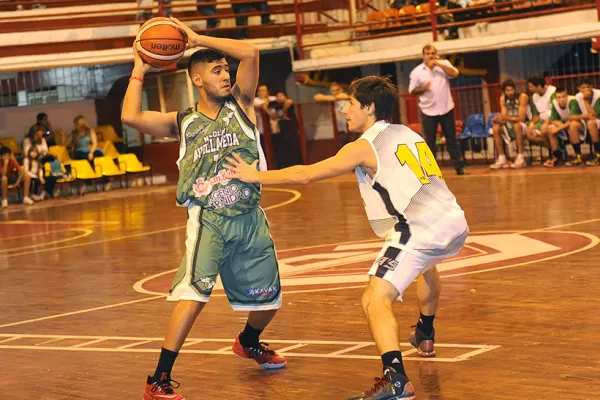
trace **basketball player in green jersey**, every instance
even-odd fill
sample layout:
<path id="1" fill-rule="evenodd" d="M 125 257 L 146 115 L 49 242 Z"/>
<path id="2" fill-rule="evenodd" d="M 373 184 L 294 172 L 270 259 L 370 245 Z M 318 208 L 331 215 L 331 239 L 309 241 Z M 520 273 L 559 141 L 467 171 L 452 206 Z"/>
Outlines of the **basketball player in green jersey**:
<path id="1" fill-rule="evenodd" d="M 580 166 L 584 164 L 582 159 L 581 146 L 581 142 L 585 140 L 586 134 L 586 127 L 583 122 L 578 116 L 582 114 L 579 105 L 575 96 L 568 95 L 567 90 L 563 88 L 557 88 L 551 103 L 551 112 L 549 118 L 544 124 L 551 147 L 554 156 L 542 164 L 546 167 L 554 167 L 557 163 L 561 161 L 562 155 L 559 146 L 559 135 L 565 140 L 569 140 L 575 152 L 575 159 L 564 164 L 568 166 Z"/>
<path id="2" fill-rule="evenodd" d="M 495 146 L 498 153 L 498 157 L 496 162 L 490 166 L 491 169 L 514 168 L 522 168 L 526 166 L 524 155 L 524 135 L 527 128 L 525 123 L 527 107 L 529 99 L 528 95 L 524 92 L 519 94 L 516 90 L 516 86 L 512 80 L 507 80 L 502 83 L 501 88 L 503 93 L 500 98 L 501 112 L 494 117 L 492 130 Z M 511 139 L 516 139 L 518 155 L 514 164 L 508 163 L 504 150 L 504 142 L 509 143 Z"/>
<path id="3" fill-rule="evenodd" d="M 232 351 L 240 357 L 253 359 L 264 368 L 282 368 L 287 361 L 259 340 L 259 336 L 274 316 L 281 303 L 280 283 L 276 255 L 264 212 L 258 205 L 261 194 L 259 184 L 248 184 L 232 178 L 232 173 L 223 168 L 226 157 L 234 151 L 250 164 L 257 160 L 261 169 L 266 169 L 258 135 L 253 100 L 257 86 L 259 70 L 259 52 L 253 45 L 239 41 L 198 35 L 179 21 L 173 19 L 188 36 L 188 47 L 206 47 L 191 56 L 188 67 L 189 77 L 198 91 L 199 103 L 183 112 L 160 113 L 142 110 L 141 103 L 144 75 L 153 69 L 143 62 L 136 50 L 134 67 L 124 101 L 122 121 L 144 133 L 160 137 L 175 135 L 180 137 L 179 178 L 176 197 L 178 205 L 187 207 L 186 251 L 169 293 L 168 300 L 178 301 L 169 321 L 157 368 L 153 376 L 148 377 L 143 400 L 184 400 L 183 396 L 174 392 L 171 377 L 171 370 L 180 349 L 199 314 L 208 300 L 219 274 L 226 294 L 234 310 L 249 311 L 248 322 L 233 344 Z M 231 82 L 226 55 L 240 60 L 235 86 Z"/>

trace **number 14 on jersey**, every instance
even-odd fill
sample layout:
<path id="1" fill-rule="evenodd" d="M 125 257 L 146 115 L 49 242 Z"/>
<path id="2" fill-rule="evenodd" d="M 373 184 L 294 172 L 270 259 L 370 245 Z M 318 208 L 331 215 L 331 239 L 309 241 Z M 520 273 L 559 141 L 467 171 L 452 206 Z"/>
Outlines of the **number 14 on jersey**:
<path id="1" fill-rule="evenodd" d="M 438 165 L 432 152 L 425 142 L 416 142 L 417 154 L 416 156 L 406 144 L 399 144 L 396 155 L 401 165 L 407 165 L 423 185 L 430 183 L 429 177 L 436 176 L 443 180 L 443 177 Z"/>

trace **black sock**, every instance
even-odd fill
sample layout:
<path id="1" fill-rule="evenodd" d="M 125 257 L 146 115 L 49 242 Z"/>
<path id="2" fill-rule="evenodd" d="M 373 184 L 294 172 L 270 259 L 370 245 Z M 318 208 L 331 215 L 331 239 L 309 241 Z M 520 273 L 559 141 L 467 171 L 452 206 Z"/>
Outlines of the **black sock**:
<path id="1" fill-rule="evenodd" d="M 562 152 L 559 150 L 555 150 L 557 151 L 553 151 L 554 158 L 558 160 L 561 160 L 562 158 Z"/>
<path id="2" fill-rule="evenodd" d="M 581 156 L 581 145 L 579 142 L 578 144 L 574 144 L 572 145 L 574 150 L 575 154 Z"/>
<path id="3" fill-rule="evenodd" d="M 398 373 L 402 373 L 405 377 L 406 375 L 402 361 L 402 355 L 400 351 L 391 351 L 382 355 L 381 357 L 384 369 L 387 367 L 392 367 Z"/>
<path id="4" fill-rule="evenodd" d="M 248 323 L 247 323 L 243 332 L 240 333 L 239 338 L 240 342 L 243 347 L 248 348 L 253 346 L 259 343 L 259 337 L 263 330 L 264 329 L 258 329 L 254 328 Z"/>
<path id="5" fill-rule="evenodd" d="M 600 140 L 599 142 L 593 143 L 594 151 L 596 153 L 600 153 Z"/>
<path id="6" fill-rule="evenodd" d="M 426 316 L 421 313 L 420 314 L 420 318 L 418 323 L 417 324 L 418 329 L 422 332 L 427 336 L 430 336 L 433 332 L 433 324 L 435 316 L 435 314 L 431 316 Z"/>
<path id="7" fill-rule="evenodd" d="M 153 381 L 158 382 L 170 379 L 170 374 L 176 359 L 178 355 L 178 352 L 175 352 L 162 348 L 157 367 L 155 372 L 153 376 Z"/>

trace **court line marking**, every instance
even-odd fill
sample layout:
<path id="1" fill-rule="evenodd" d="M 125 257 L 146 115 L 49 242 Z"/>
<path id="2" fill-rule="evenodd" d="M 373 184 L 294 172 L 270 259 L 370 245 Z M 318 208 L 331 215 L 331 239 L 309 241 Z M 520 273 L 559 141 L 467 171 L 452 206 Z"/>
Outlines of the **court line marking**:
<path id="1" fill-rule="evenodd" d="M 203 342 L 203 340 L 186 340 L 181 347 L 184 347 L 193 345 L 198 344 Z"/>
<path id="2" fill-rule="evenodd" d="M 132 348 L 137 345 L 164 340 L 160 338 L 101 336 L 63 335 L 13 334 L 0 334 L 0 337 L 6 337 L 12 340 L 17 340 L 23 338 L 45 338 L 52 337 L 56 339 L 92 339 L 73 346 L 58 346 L 22 345 L 0 345 L 0 348 L 10 349 L 66 351 L 116 352 L 155 353 L 161 350 L 152 348 L 142 349 Z M 301 357 L 339 359 L 367 359 L 378 360 L 381 356 L 361 354 L 346 354 L 351 351 L 366 347 L 375 347 L 375 342 L 338 341 L 322 340 L 268 340 L 275 344 L 288 344 L 290 345 L 277 351 L 288 356 Z M 473 357 L 502 347 L 498 345 L 462 344 L 436 343 L 437 348 L 454 348 L 472 350 L 453 357 L 438 357 L 431 359 L 424 359 L 420 357 L 406 357 L 405 360 L 444 362 L 456 362 L 465 361 Z M 201 339 L 190 339 L 190 341 L 199 342 L 228 343 L 227 347 L 215 350 L 185 349 L 180 352 L 185 353 L 219 355 L 233 355 L 231 348 L 232 339 L 205 338 Z M 311 345 L 323 345 L 350 346 L 338 351 L 327 353 L 295 353 L 289 351 Z M 112 340 L 117 341 L 134 341 L 132 343 L 116 347 L 89 347 L 90 344 L 101 342 L 109 342 Z M 403 347 L 410 348 L 402 353 L 404 355 L 412 354 L 417 351 L 408 343 L 399 343 Z"/>
<path id="3" fill-rule="evenodd" d="M 17 340 L 21 338 L 21 336 L 13 336 L 15 337 L 10 337 L 6 339 L 2 340 L 0 340 L 0 343 L 4 343 L 9 342 L 15 340 Z"/>
<path id="4" fill-rule="evenodd" d="M 309 344 L 303 343 L 300 343 L 293 345 L 282 348 L 277 350 L 278 353 L 285 353 L 291 350 L 307 346 Z"/>
<path id="5" fill-rule="evenodd" d="M 0 325 L 0 328 L 4 328 L 14 326 L 21 325 L 29 323 L 36 322 L 68 316 L 86 313 L 89 312 L 112 308 L 130 304 L 132 304 L 153 300 L 166 297 L 161 295 L 162 296 L 155 296 L 142 299 L 138 299 L 124 302 L 80 310 L 58 314 L 26 320 Z"/>
<path id="6" fill-rule="evenodd" d="M 329 353 L 329 355 L 338 355 L 353 351 L 364 347 L 370 346 L 372 345 L 368 343 L 364 343 L 362 344 L 358 344 L 354 346 L 348 348 L 333 352 Z"/>
<path id="7" fill-rule="evenodd" d="M 56 339 L 52 339 L 39 343 L 37 343 L 36 346 L 38 346 L 54 342 L 63 340 L 63 338 L 54 338 Z"/>
<path id="8" fill-rule="evenodd" d="M 3 328 L 52 319 L 73 315 L 81 314 L 141 302 L 153 300 L 166 297 L 165 295 L 157 295 L 152 297 L 97 307 L 93 308 L 58 314 L 0 325 L 0 329 Z M 540 260 L 535 260 L 525 263 L 511 266 L 512 267 L 531 264 L 535 262 L 545 261 L 574 254 L 583 251 L 598 245 L 598 237 L 585 233 L 584 235 L 592 236 L 596 242 L 578 250 Z M 554 227 L 547 227 L 534 230 L 526 230 L 522 231 L 514 230 L 473 232 L 473 234 L 482 234 L 502 232 L 515 232 L 522 233 L 547 230 Z M 322 291 L 342 290 L 356 288 L 363 288 L 366 284 L 342 287 L 328 288 Z M 571 226 L 593 222 L 600 221 L 600 218 L 559 225 L 562 227 Z M 277 252 L 284 252 L 302 250 L 319 247 L 326 246 L 329 244 L 319 245 L 281 250 Z M 330 246 L 357 243 L 363 243 L 366 241 L 349 241 L 330 244 Z M 474 271 L 466 273 L 450 275 L 441 278 L 453 277 L 473 274 L 479 272 Z M 288 292 L 288 294 L 314 292 L 314 290 L 302 290 L 304 291 Z M 293 191 L 295 194 L 294 198 L 296 202 L 301 197 L 301 193 L 297 191 Z M 152 234 L 157 232 L 149 232 L 138 235 L 142 236 Z M 269 208 L 272 209 L 280 206 L 277 204 Z M 499 267 L 498 269 L 511 268 L 509 267 Z M 372 241 L 378 241 L 382 239 L 373 239 Z M 168 230 L 175 230 L 172 227 Z M 488 270 L 484 272 L 493 271 L 494 270 Z M 284 188 L 280 190 L 286 191 Z M 120 238 L 113 240 L 121 240 Z M 576 233 L 583 234 L 581 232 Z"/>
<path id="9" fill-rule="evenodd" d="M 33 233 L 25 235 L 19 235 L 7 237 L 0 237 L 0 239 L 4 241 L 7 240 L 13 240 L 23 238 L 31 238 L 39 236 L 44 236 L 57 233 L 68 232 L 72 229 L 69 228 L 67 229 L 60 230 L 48 232 Z"/>
<path id="10" fill-rule="evenodd" d="M 547 232 L 565 233 L 581 235 L 590 239 L 590 243 L 584 247 L 568 252 L 555 255 L 540 259 L 514 264 L 478 271 L 472 271 L 441 276 L 442 279 L 447 278 L 470 275 L 480 273 L 496 271 L 506 269 L 523 266 L 564 257 L 581 252 L 586 251 L 596 246 L 600 243 L 600 240 L 597 236 L 583 232 L 569 231 L 549 231 Z"/>
<path id="11" fill-rule="evenodd" d="M 82 348 L 89 345 L 94 344 L 105 341 L 107 339 L 94 339 L 96 340 L 92 340 L 74 345 L 68 347 L 73 348 Z"/>
<path id="12" fill-rule="evenodd" d="M 590 243 L 584 247 L 567 252 L 544 258 L 489 269 L 450 274 L 441 276 L 442 279 L 488 272 L 505 269 L 529 265 L 535 263 L 551 260 L 558 258 L 564 257 L 591 249 L 600 243 L 600 239 L 597 236 L 583 232 L 569 231 L 548 231 L 551 232 L 576 234 L 590 239 Z M 161 295 L 166 296 L 165 294 L 144 289 L 143 285 L 148 281 L 177 271 L 179 269 L 176 268 L 149 276 L 137 282 L 133 285 L 133 289 L 139 293 L 155 296 Z M 296 290 L 286 290 L 284 294 L 311 293 L 325 291 L 342 290 L 354 288 L 364 288 L 368 282 L 363 282 L 365 283 L 329 288 L 321 288 L 316 287 L 311 289 Z M 541 231 L 547 231 L 547 228 L 541 228 L 534 231 L 516 231 L 507 230 L 476 232 L 470 232 L 475 235 L 491 233 L 525 233 Z M 348 244 L 381 241 L 381 238 L 376 240 L 345 242 L 328 245 L 329 244 L 314 246 L 310 246 L 310 248 L 329 246 L 336 246 Z M 218 293 L 210 295 L 212 297 L 225 297 L 226 293 Z M 307 248 L 302 247 L 300 248 L 284 250 L 277 252 L 304 250 Z M 474 255 L 457 258 L 462 259 L 477 257 Z M 581 221 L 581 223 L 585 223 L 596 220 Z M 282 279 L 288 278 L 284 275 Z M 474 249 L 483 252 L 482 250 Z"/>
<path id="13" fill-rule="evenodd" d="M 74 220 L 70 221 L 66 220 L 41 221 L 29 220 L 13 220 L 11 221 L 0 221 L 0 224 L 9 225 L 55 225 L 72 224 L 76 225 L 85 224 L 96 225 L 100 226 L 105 225 L 117 225 L 122 223 L 118 221 L 105 221 L 83 220 Z"/>
<path id="14" fill-rule="evenodd" d="M 126 349 L 141 345 L 144 344 L 153 342 L 150 340 L 143 340 L 145 341 L 141 341 L 130 344 L 125 345 L 117 347 L 119 349 Z"/>
<path id="15" fill-rule="evenodd" d="M 84 233 L 68 238 L 50 241 L 32 245 L 19 247 L 15 248 L 5 249 L 0 249 L 0 254 L 7 253 L 11 253 L 14 251 L 49 246 L 70 241 L 74 241 L 91 235 L 94 232 L 90 229 L 78 228 L 73 228 L 68 231 L 78 231 Z M 16 255 L 29 254 L 28 252 L 15 253 Z M 15 254 L 9 254 L 9 256 L 14 256 Z"/>
<path id="16" fill-rule="evenodd" d="M 88 242 L 62 246 L 49 249 L 39 249 L 34 251 L 0 256 L 0 259 L 4 259 L 22 255 L 30 255 L 44 252 L 61 250 L 86 246 L 96 244 L 105 243 L 147 236 L 162 233 L 185 229 L 186 225 L 173 227 L 147 232 L 142 232 L 118 237 L 92 241 L 88 241 Z M 291 189 L 275 188 L 264 188 L 261 190 L 266 191 L 289 193 L 293 195 L 290 199 L 263 208 L 263 210 L 267 211 L 288 205 L 297 201 L 302 195 L 299 191 Z M 32 223 L 32 221 L 28 221 L 28 223 Z"/>

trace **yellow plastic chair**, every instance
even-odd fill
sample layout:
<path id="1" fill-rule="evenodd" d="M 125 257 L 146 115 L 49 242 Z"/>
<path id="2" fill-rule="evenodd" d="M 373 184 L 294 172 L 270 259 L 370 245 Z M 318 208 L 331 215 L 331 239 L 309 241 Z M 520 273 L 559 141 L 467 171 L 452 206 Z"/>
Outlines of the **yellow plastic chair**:
<path id="1" fill-rule="evenodd" d="M 94 180 L 102 178 L 103 176 L 98 166 L 95 166 L 95 171 L 91 166 L 87 160 L 72 160 L 70 165 L 71 167 L 71 173 L 74 179 L 81 180 Z"/>
<path id="2" fill-rule="evenodd" d="M 150 181 L 152 185 L 152 170 L 151 166 L 147 165 L 143 165 L 139 160 L 136 155 L 132 153 L 122 154 L 118 156 L 118 161 L 120 165 L 124 165 L 125 170 L 128 174 L 145 173 L 149 173 L 150 177 Z"/>
<path id="3" fill-rule="evenodd" d="M 59 193 L 62 192 L 62 185 L 67 184 L 69 185 L 69 190 L 70 188 L 70 184 L 76 179 L 72 176 L 67 174 L 67 172 L 63 163 L 61 163 L 61 172 L 67 177 L 57 179 L 56 183 L 59 189 Z M 44 164 L 44 175 L 46 178 L 50 177 L 51 173 L 51 164 L 48 162 Z"/>
<path id="4" fill-rule="evenodd" d="M 102 150 L 105 156 L 106 156 L 110 157 L 114 159 L 118 157 L 120 154 L 114 145 L 113 142 L 109 141 L 98 142 L 98 148 Z"/>
<path id="5" fill-rule="evenodd" d="M 113 158 L 108 156 L 94 158 L 94 163 L 97 170 L 105 177 L 114 177 L 119 176 L 120 178 L 121 187 L 123 187 L 122 177 L 124 176 L 127 180 L 126 174 L 125 165 L 119 162 L 119 166 L 116 165 Z"/>
<path id="6" fill-rule="evenodd" d="M 124 139 L 118 136 L 113 126 L 111 125 L 100 125 L 95 129 L 99 142 L 109 141 L 113 143 L 124 143 Z"/>
<path id="7" fill-rule="evenodd" d="M 23 151 L 14 137 L 4 137 L 0 138 L 0 144 L 1 146 L 9 148 L 13 154 L 13 155 L 17 156 L 18 155 L 23 155 Z"/>
<path id="8" fill-rule="evenodd" d="M 53 146 L 50 146 L 48 150 L 49 154 L 55 156 L 56 160 L 60 162 L 64 165 L 70 165 L 72 161 L 72 160 L 66 147 L 67 146 L 61 145 L 57 145 Z"/>

